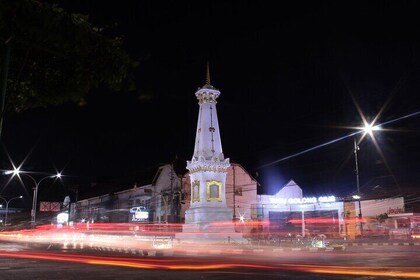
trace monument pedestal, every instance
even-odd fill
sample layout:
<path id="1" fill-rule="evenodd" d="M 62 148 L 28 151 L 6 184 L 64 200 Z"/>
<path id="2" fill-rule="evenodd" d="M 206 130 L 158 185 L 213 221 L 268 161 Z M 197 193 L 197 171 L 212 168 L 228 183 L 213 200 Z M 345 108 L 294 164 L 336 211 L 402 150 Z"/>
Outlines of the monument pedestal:
<path id="1" fill-rule="evenodd" d="M 234 243 L 247 244 L 248 240 L 243 237 L 242 233 L 235 231 L 235 225 L 231 219 L 232 215 L 232 210 L 226 207 L 215 207 L 203 206 L 188 209 L 185 214 L 185 220 L 186 222 L 183 226 L 183 232 L 175 234 L 175 239 L 182 243 L 217 244 L 225 244 Z"/>

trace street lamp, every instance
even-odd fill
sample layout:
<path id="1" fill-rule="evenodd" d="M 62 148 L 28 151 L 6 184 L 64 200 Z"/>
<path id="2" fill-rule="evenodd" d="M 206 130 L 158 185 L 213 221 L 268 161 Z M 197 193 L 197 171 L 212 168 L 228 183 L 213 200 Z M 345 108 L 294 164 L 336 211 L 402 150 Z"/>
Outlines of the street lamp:
<path id="1" fill-rule="evenodd" d="M 5 200 L 6 206 L 5 220 L 4 224 L 5 226 L 7 225 L 8 211 L 8 207 L 10 202 L 15 199 L 21 199 L 23 198 L 22 194 L 21 196 L 10 198 L 12 199 L 7 200 L 3 197 L 0 196 L 0 200 L 1 198 L 4 202 Z"/>
<path id="2" fill-rule="evenodd" d="M 357 144 L 356 138 L 354 138 L 354 147 L 355 165 L 356 181 L 357 191 L 357 195 L 353 196 L 353 198 L 358 200 L 358 204 L 359 212 L 358 217 L 360 225 L 360 234 L 363 235 L 362 215 L 361 202 L 360 190 L 359 177 L 359 173 L 358 162 L 357 151 L 361 149 L 359 147 Z"/>
<path id="3" fill-rule="evenodd" d="M 354 149 L 355 167 L 356 179 L 357 195 L 354 195 L 353 198 L 358 200 L 358 204 L 359 212 L 358 217 L 360 225 L 360 234 L 363 235 L 362 211 L 361 204 L 360 186 L 359 175 L 358 159 L 358 155 L 357 153 L 360 149 L 357 143 L 356 137 L 354 137 Z M 362 127 L 362 131 L 363 133 L 362 137 L 360 141 L 362 140 L 364 136 L 368 135 L 373 138 L 373 132 L 381 129 L 380 126 L 367 123 L 364 119 L 364 127 Z"/>
<path id="4" fill-rule="evenodd" d="M 61 173 L 57 173 L 56 175 L 52 175 L 46 176 L 37 181 L 36 179 L 29 174 L 20 170 L 19 168 L 15 168 L 14 170 L 6 171 L 5 174 L 13 174 L 13 176 L 17 176 L 24 175 L 29 177 L 35 184 L 35 188 L 33 188 L 34 190 L 32 207 L 31 214 L 31 222 L 34 226 L 36 222 L 36 219 L 37 199 L 39 185 L 40 185 L 43 180 L 50 178 L 61 178 Z"/>

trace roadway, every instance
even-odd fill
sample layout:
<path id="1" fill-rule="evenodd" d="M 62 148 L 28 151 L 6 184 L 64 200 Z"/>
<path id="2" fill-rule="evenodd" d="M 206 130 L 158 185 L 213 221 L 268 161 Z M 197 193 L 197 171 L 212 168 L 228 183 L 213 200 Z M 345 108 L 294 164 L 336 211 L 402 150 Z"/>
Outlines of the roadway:
<path id="1" fill-rule="evenodd" d="M 216 249 L 204 251 L 193 247 L 183 250 L 160 250 L 161 254 L 150 254 L 146 256 L 135 250 L 103 250 L 93 247 L 68 246 L 45 244 L 4 243 L 0 244 L 0 271 L 1 279 L 103 279 L 157 279 L 161 280 L 180 279 L 311 279 L 420 279 L 420 246 L 403 246 L 399 245 L 391 246 L 370 245 L 349 247 L 342 250 L 319 250 L 315 251 L 301 250 L 280 250 L 274 247 L 254 248 L 230 248 Z"/>

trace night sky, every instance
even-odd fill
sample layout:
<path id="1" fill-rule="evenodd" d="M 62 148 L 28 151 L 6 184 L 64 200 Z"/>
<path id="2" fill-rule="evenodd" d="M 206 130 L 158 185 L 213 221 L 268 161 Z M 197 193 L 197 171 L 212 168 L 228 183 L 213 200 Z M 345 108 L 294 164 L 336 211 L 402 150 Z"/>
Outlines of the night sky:
<path id="1" fill-rule="evenodd" d="M 27 158 L 21 169 L 54 173 L 55 168 L 70 176 L 59 185 L 47 183 L 45 189 L 60 188 L 64 190 L 73 184 L 93 182 L 100 178 L 112 176 L 127 176 L 160 163 L 169 163 L 176 157 L 185 164 L 192 157 L 198 112 L 198 106 L 194 92 L 205 83 L 206 63 L 210 64 L 211 84 L 221 91 L 217 106 L 224 156 L 243 165 L 261 184 L 259 192 L 273 193 L 293 178 L 306 194 L 346 194 L 356 190 L 352 137 L 277 163 L 273 162 L 354 132 L 343 127 L 361 126 L 362 120 L 356 108 L 355 101 L 370 122 L 381 111 L 377 124 L 397 120 L 383 126 L 384 130 L 374 133 L 383 158 L 368 136 L 362 141 L 358 155 L 362 190 L 374 186 L 395 188 L 402 191 L 420 187 L 420 114 L 400 120 L 396 119 L 420 111 L 420 2 L 411 1 L 282 1 L 271 4 L 267 1 L 68 1 L 60 2 L 67 10 L 88 14 L 95 25 L 108 26 L 118 23 L 108 34 L 121 34 L 129 55 L 141 62 L 135 73 L 137 92 L 112 92 L 101 87 L 92 91 L 84 107 L 68 104 L 53 108 L 32 110 L 18 114 L 6 114 L 4 121 L 1 169 L 11 169 L 6 150 L 17 165 Z M 0 191 L 3 196 L 19 192 L 22 188 L 15 182 Z M 31 183 L 25 180 L 28 191 Z"/>

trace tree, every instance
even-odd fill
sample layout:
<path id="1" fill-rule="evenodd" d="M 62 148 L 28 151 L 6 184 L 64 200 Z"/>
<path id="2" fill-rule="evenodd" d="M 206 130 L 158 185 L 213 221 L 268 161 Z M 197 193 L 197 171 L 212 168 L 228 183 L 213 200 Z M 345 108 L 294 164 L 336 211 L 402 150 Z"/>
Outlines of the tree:
<path id="1" fill-rule="evenodd" d="M 131 59 L 124 49 L 121 37 L 110 37 L 105 35 L 103 29 L 93 26 L 88 20 L 88 16 L 80 14 L 68 13 L 57 5 L 33 0 L 0 0 L 0 36 L 1 48 L 7 40 L 12 43 L 7 82 L 6 110 L 18 112 L 32 108 L 58 105 L 68 102 L 84 103 L 84 99 L 91 89 L 104 85 L 113 90 L 134 89 L 134 84 L 130 77 L 131 70 L 138 64 Z M 0 59 L 4 63 L 5 56 L 1 55 Z"/>

